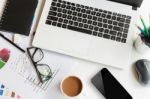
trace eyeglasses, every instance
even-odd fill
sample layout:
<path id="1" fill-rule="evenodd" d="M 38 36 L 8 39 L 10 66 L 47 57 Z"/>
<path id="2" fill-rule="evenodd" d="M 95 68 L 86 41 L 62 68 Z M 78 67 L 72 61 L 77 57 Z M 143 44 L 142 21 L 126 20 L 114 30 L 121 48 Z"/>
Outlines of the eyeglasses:
<path id="1" fill-rule="evenodd" d="M 43 61 L 44 55 L 43 51 L 39 48 L 33 47 L 29 47 L 31 48 L 27 48 L 27 52 L 31 61 L 33 64 L 37 73 L 39 79 L 41 83 L 43 83 L 51 79 L 52 77 L 52 72 L 50 66 L 46 64 L 41 63 L 42 59 Z"/>

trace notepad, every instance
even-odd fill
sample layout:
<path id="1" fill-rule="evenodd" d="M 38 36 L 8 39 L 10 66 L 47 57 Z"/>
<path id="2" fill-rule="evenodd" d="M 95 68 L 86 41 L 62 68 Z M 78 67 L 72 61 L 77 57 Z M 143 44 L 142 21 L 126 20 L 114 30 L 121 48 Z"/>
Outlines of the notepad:
<path id="1" fill-rule="evenodd" d="M 33 19 L 35 11 L 37 6 L 38 0 L 2 0 L 2 3 L 0 0 L 0 5 L 2 5 L 0 9 L 0 15 L 1 13 L 0 22 L 0 30 L 5 31 L 21 34 L 25 35 L 29 35 Z"/>

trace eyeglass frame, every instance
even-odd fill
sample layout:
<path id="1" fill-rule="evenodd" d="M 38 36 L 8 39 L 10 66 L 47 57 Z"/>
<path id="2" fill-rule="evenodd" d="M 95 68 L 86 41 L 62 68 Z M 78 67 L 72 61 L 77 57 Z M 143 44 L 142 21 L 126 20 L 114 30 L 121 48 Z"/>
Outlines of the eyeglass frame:
<path id="1" fill-rule="evenodd" d="M 41 83 L 43 83 L 43 81 L 41 75 L 45 76 L 42 74 L 41 74 L 37 68 L 37 64 L 38 65 L 42 66 L 40 65 L 46 65 L 49 69 L 51 72 L 51 67 L 50 69 L 49 65 L 45 64 L 38 64 L 38 62 L 39 62 L 44 58 L 44 54 L 42 50 L 42 49 L 35 47 L 31 47 L 27 48 L 27 53 L 36 71 L 38 77 Z M 42 52 L 42 58 L 36 62 L 33 60 L 33 57 L 38 49 L 39 50 Z M 33 55 L 31 55 L 30 50 L 30 49 L 34 48 L 35 48 L 35 52 L 34 50 Z M 52 76 L 52 75 L 51 74 L 51 76 Z"/>

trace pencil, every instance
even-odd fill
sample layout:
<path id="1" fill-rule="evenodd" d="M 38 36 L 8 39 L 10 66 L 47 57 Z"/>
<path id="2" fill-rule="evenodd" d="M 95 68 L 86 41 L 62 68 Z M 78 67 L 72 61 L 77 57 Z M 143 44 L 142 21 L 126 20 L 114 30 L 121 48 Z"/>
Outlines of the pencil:
<path id="1" fill-rule="evenodd" d="M 141 21 L 144 27 L 144 29 L 146 32 L 148 37 L 150 37 L 150 34 L 148 30 L 144 21 L 142 17 L 140 16 Z"/>
<path id="2" fill-rule="evenodd" d="M 146 35 L 146 34 L 144 30 L 139 26 L 136 24 L 135 23 L 136 26 L 141 32 L 145 37 Z"/>
<path id="3" fill-rule="evenodd" d="M 25 50 L 24 50 L 17 45 L 7 38 L 2 34 L 0 32 L 0 36 L 8 42 L 14 46 L 22 52 L 25 53 Z"/>

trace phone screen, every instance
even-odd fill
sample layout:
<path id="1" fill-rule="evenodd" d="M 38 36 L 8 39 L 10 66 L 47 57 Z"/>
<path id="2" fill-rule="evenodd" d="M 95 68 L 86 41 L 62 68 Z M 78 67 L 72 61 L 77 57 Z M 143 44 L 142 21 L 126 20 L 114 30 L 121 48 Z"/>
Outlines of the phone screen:
<path id="1" fill-rule="evenodd" d="M 105 68 L 103 69 L 97 74 L 92 78 L 92 82 L 95 86 L 106 98 L 107 99 L 132 99 L 131 95 L 124 89 L 126 88 L 122 88 L 124 87 L 113 77 L 113 75 Z"/>

